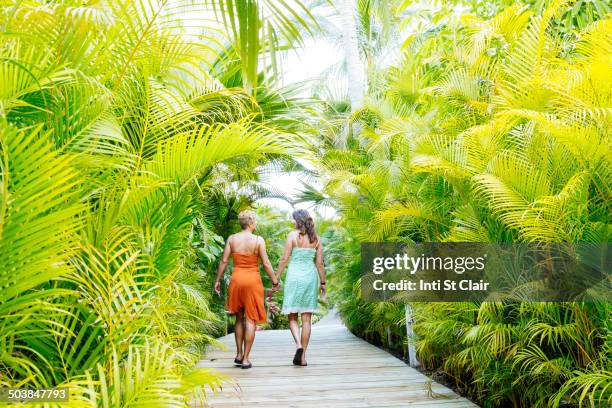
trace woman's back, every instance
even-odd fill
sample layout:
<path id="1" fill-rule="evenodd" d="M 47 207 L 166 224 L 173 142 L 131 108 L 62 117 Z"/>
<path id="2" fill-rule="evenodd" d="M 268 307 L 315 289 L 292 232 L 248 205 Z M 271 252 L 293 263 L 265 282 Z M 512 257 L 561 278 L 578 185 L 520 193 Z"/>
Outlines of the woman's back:
<path id="1" fill-rule="evenodd" d="M 245 232 L 241 232 L 230 236 L 229 242 L 232 254 L 236 253 L 239 254 L 249 254 L 258 255 L 259 251 L 259 247 L 260 237 L 251 233 Z"/>
<path id="2" fill-rule="evenodd" d="M 264 291 L 258 267 L 259 254 L 258 247 L 259 237 L 253 234 L 246 232 L 242 232 L 232 235 L 228 241 L 230 246 L 232 258 L 234 262 L 234 268 L 230 283 L 230 292 L 228 302 L 228 309 L 235 312 L 244 309 L 248 318 L 256 322 L 266 322 L 266 315 L 263 303 L 263 293 Z"/>
<path id="3" fill-rule="evenodd" d="M 234 269 L 230 278 L 228 299 L 226 307 L 229 313 L 236 315 L 235 335 L 237 352 L 234 364 L 245 369 L 252 368 L 249 358 L 250 352 L 255 336 L 255 324 L 267 322 L 264 301 L 264 290 L 258 267 L 259 259 L 272 282 L 274 289 L 278 289 L 278 280 L 275 275 L 267 255 L 264 240 L 253 234 L 257 226 L 256 214 L 252 211 L 246 210 L 237 215 L 242 232 L 230 236 L 227 240 L 218 269 L 214 287 L 217 294 L 221 294 L 221 285 L 220 281 L 227 267 L 231 255 L 234 261 Z"/>
<path id="4" fill-rule="evenodd" d="M 314 266 L 314 264 L 318 242 L 312 243 L 308 240 L 308 236 L 304 240 L 304 236 L 299 234 L 300 233 L 295 232 L 295 236 L 293 238 L 293 246 L 290 259 L 290 264 L 295 266 L 299 264 L 302 266 L 307 267 Z"/>
<path id="5" fill-rule="evenodd" d="M 312 249 L 316 250 L 319 245 L 319 239 L 317 238 L 314 242 L 310 242 L 310 240 L 307 234 L 303 234 L 298 231 L 293 232 L 294 235 L 293 240 L 294 244 L 294 248 Z"/>
<path id="6" fill-rule="evenodd" d="M 287 271 L 285 287 L 285 294 L 283 304 L 283 313 L 310 312 L 315 312 L 317 309 L 317 296 L 319 283 L 315 261 L 318 246 L 318 242 L 310 242 L 308 238 L 296 233 L 296 236 L 292 237 L 293 245 Z"/>
<path id="7" fill-rule="evenodd" d="M 315 267 L 314 261 L 315 263 L 316 249 L 314 248 L 310 248 L 294 247 L 291 256 L 290 260 L 289 265 L 295 265 L 299 264 L 306 267 Z"/>
<path id="8" fill-rule="evenodd" d="M 278 273 L 280 277 L 284 269 L 288 266 L 286 277 L 282 313 L 288 315 L 290 330 L 297 347 L 293 360 L 293 365 L 302 366 L 307 366 L 305 357 L 311 331 L 311 319 L 312 313 L 317 311 L 318 305 L 318 291 L 325 295 L 325 278 L 323 266 L 323 247 L 315 230 L 314 220 L 305 209 L 298 209 L 292 213 L 296 230 L 290 233 L 287 238 L 283 255 L 279 264 Z M 300 329 L 298 321 L 298 314 L 301 314 L 302 328 Z"/>

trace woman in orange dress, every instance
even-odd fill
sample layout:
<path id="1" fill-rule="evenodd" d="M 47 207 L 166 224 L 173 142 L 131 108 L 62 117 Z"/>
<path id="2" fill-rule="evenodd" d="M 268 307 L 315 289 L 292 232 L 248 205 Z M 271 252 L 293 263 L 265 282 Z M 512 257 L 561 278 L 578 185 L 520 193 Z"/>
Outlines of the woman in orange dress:
<path id="1" fill-rule="evenodd" d="M 238 216 L 242 231 L 229 237 L 224 250 L 214 286 L 215 292 L 220 296 L 220 280 L 226 268 L 231 254 L 234 263 L 234 267 L 229 286 L 229 294 L 226 307 L 229 313 L 236 315 L 235 338 L 237 350 L 234 364 L 245 369 L 252 368 L 249 356 L 255 337 L 256 324 L 267 322 L 267 316 L 264 304 L 264 289 L 259 272 L 258 263 L 260 257 L 265 270 L 273 283 L 273 290 L 278 290 L 278 282 L 267 255 L 264 239 L 253 234 L 257 225 L 256 214 L 252 211 L 242 211 Z"/>

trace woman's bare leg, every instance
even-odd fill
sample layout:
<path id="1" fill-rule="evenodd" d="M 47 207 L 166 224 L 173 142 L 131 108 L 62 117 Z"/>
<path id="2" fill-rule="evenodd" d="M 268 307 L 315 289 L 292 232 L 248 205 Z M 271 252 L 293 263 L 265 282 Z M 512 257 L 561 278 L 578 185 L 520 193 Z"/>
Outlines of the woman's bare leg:
<path id="1" fill-rule="evenodd" d="M 245 317 L 245 324 L 244 341 L 245 345 L 243 359 L 243 365 L 247 365 L 250 363 L 249 356 L 251 351 L 255 336 L 256 326 L 255 322 L 251 320 L 247 317 Z"/>
<path id="2" fill-rule="evenodd" d="M 239 310 L 235 316 L 236 320 L 234 329 L 235 333 L 236 350 L 236 359 L 241 360 L 243 355 L 244 333 L 244 314 L 243 310 Z"/>
<path id="3" fill-rule="evenodd" d="M 301 363 L 304 364 L 306 363 L 306 349 L 307 349 L 311 332 L 311 319 L 312 313 L 302 313 L 301 316 L 302 323 L 301 338 L 301 343 L 303 350 Z"/>
<path id="4" fill-rule="evenodd" d="M 302 345 L 300 335 L 300 330 L 298 322 L 298 314 L 296 313 L 290 313 L 288 316 L 290 330 L 296 344 L 297 349 L 302 347 Z"/>

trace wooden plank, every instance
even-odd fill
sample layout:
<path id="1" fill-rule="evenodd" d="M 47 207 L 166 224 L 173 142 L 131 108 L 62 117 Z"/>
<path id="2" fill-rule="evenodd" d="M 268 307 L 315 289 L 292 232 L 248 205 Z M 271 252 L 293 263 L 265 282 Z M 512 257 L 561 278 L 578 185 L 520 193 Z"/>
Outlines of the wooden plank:
<path id="1" fill-rule="evenodd" d="M 449 389 L 432 381 L 424 375 L 393 356 L 352 335 L 334 314 L 330 314 L 314 326 L 307 354 L 308 367 L 294 367 L 291 362 L 295 349 L 289 330 L 258 331 L 251 355 L 253 369 L 245 370 L 233 366 L 234 350 L 234 339 L 232 334 L 218 339 L 225 346 L 225 350 L 210 350 L 206 358 L 198 363 L 199 367 L 213 368 L 233 378 L 233 383 L 224 384 L 223 390 L 209 397 L 209 405 L 216 408 L 235 407 L 293 407 L 297 408 L 314 407 L 319 408 L 404 407 L 408 406 L 453 408 L 476 407 L 473 403 L 459 396 Z M 434 392 L 435 398 L 428 395 L 428 388 Z"/>

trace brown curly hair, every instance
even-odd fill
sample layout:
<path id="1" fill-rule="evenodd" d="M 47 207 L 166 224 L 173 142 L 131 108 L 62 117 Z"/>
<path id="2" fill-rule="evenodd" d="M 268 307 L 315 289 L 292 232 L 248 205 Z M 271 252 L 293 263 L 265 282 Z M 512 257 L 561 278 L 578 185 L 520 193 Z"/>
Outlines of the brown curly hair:
<path id="1" fill-rule="evenodd" d="M 314 222 L 308 211 L 302 209 L 294 211 L 292 215 L 294 220 L 296 221 L 297 227 L 301 234 L 307 234 L 311 244 L 318 241 L 318 237 L 315 231 L 315 227 Z"/>

